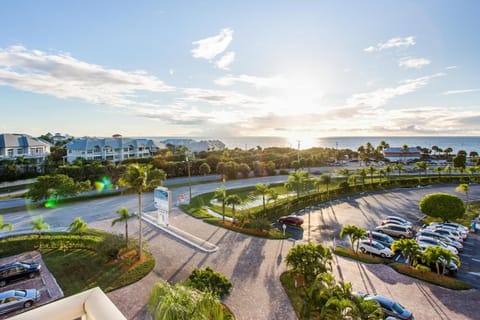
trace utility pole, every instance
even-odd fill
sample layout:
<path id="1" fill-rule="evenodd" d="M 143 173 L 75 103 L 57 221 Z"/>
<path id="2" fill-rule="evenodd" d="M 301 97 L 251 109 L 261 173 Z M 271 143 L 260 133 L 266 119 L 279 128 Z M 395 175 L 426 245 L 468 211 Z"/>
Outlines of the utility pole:
<path id="1" fill-rule="evenodd" d="M 191 180 L 190 167 L 188 155 L 186 157 L 187 167 L 188 175 L 189 191 L 189 203 L 190 203 L 192 195 L 191 190 Z"/>
<path id="2" fill-rule="evenodd" d="M 297 158 L 299 169 L 300 167 L 300 145 L 301 141 L 299 140 L 297 140 L 298 144 L 298 151 Z"/>

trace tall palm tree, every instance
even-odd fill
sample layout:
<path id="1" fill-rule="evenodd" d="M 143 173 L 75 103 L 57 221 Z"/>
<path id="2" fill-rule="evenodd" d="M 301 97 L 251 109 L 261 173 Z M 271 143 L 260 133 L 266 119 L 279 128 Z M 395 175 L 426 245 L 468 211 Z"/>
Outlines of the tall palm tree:
<path id="1" fill-rule="evenodd" d="M 357 173 L 360 177 L 362 182 L 362 185 L 365 185 L 365 179 L 367 175 L 367 169 L 365 168 L 360 168 L 356 170 Z"/>
<path id="2" fill-rule="evenodd" d="M 431 170 L 438 173 L 438 177 L 440 178 L 441 177 L 441 173 L 443 170 L 443 168 L 439 166 L 436 167 Z"/>
<path id="3" fill-rule="evenodd" d="M 237 206 L 241 204 L 242 202 L 241 198 L 237 195 L 235 194 L 233 194 L 226 197 L 225 203 L 232 206 L 232 223 L 235 224 L 235 207 L 237 204 Z"/>
<path id="4" fill-rule="evenodd" d="M 409 149 L 408 145 L 404 144 L 406 145 L 404 145 L 401 147 L 402 153 L 402 155 L 407 152 L 409 151 Z M 403 156 L 404 160 L 405 163 L 405 156 Z"/>
<path id="5" fill-rule="evenodd" d="M 331 183 L 331 179 L 332 179 L 330 174 L 326 173 L 325 173 L 321 175 L 320 178 L 323 184 L 325 184 L 326 187 L 327 197 L 329 193 L 329 184 Z"/>
<path id="6" fill-rule="evenodd" d="M 343 226 L 339 234 L 340 238 L 343 238 L 346 234 L 350 240 L 351 245 L 353 250 L 357 253 L 358 253 L 359 241 L 361 239 L 367 235 L 367 233 L 365 229 L 358 227 L 355 225 L 346 225 L 348 226 Z M 357 243 L 357 244 L 356 248 L 354 247 L 355 243 Z"/>
<path id="7" fill-rule="evenodd" d="M 255 187 L 255 193 L 262 196 L 263 206 L 263 210 L 265 214 L 266 212 L 266 195 L 268 194 L 270 186 L 269 184 L 258 183 Z"/>
<path id="8" fill-rule="evenodd" d="M 279 196 L 278 192 L 274 189 L 270 189 L 268 193 L 268 197 L 267 202 L 272 201 L 274 201 L 274 205 L 276 205 L 276 202 Z"/>
<path id="9" fill-rule="evenodd" d="M 409 265 L 416 265 L 416 263 L 418 259 L 421 255 L 421 248 L 418 244 L 414 239 L 402 239 L 395 241 L 392 245 L 392 252 L 401 251 L 404 256 L 405 256 L 407 260 Z"/>
<path id="10" fill-rule="evenodd" d="M 144 191 L 153 189 L 154 187 L 161 186 L 166 177 L 165 171 L 159 169 L 155 169 L 151 166 L 144 166 L 137 164 L 130 164 L 120 179 L 120 184 L 132 188 L 137 192 L 138 198 L 139 236 L 139 246 L 138 259 L 141 259 L 143 250 L 142 217 L 142 194 Z"/>
<path id="11" fill-rule="evenodd" d="M 394 166 L 398 173 L 398 176 L 400 176 L 401 172 L 405 170 L 404 165 L 401 163 L 396 163 Z"/>
<path id="12" fill-rule="evenodd" d="M 469 210 L 470 210 L 470 205 L 469 196 L 470 186 L 467 184 L 459 184 L 461 185 L 457 186 L 455 190 L 458 192 L 465 192 L 466 196 L 466 203 Z"/>
<path id="13" fill-rule="evenodd" d="M 88 228 L 87 223 L 84 222 L 81 218 L 82 217 L 76 217 L 74 221 L 69 225 L 69 232 L 71 233 L 78 234 L 82 235 L 87 229 Z"/>
<path id="14" fill-rule="evenodd" d="M 296 189 L 297 197 L 298 199 L 300 195 L 301 186 L 302 187 L 305 180 L 308 179 L 308 172 L 299 170 L 300 171 L 290 172 L 288 179 L 288 182 L 292 187 Z"/>
<path id="15" fill-rule="evenodd" d="M 30 223 L 32 226 L 32 230 L 34 231 L 38 231 L 38 236 L 40 239 L 43 230 L 47 230 L 50 229 L 50 225 L 48 223 L 44 222 L 44 219 L 42 215 L 40 215 L 36 220 L 32 220 Z"/>
<path id="16" fill-rule="evenodd" d="M 368 171 L 370 175 L 371 184 L 373 185 L 373 177 L 376 172 L 377 172 L 376 168 L 372 165 L 368 167 Z"/>
<path id="17" fill-rule="evenodd" d="M 440 274 L 440 265 L 439 261 L 441 256 L 443 255 L 442 250 L 448 250 L 435 245 L 434 247 L 428 247 L 426 248 L 424 253 L 423 258 L 425 260 L 426 264 L 430 264 L 434 263 L 436 267 L 437 274 Z"/>
<path id="18" fill-rule="evenodd" d="M 223 186 L 221 187 L 216 189 L 213 198 L 215 199 L 222 204 L 222 220 L 224 223 L 225 219 L 225 201 L 227 197 L 227 192 L 225 187 Z"/>
<path id="19" fill-rule="evenodd" d="M 445 158 L 447 159 L 448 162 L 449 154 L 454 150 L 450 147 L 446 147 L 448 148 L 444 149 Z"/>
<path id="20" fill-rule="evenodd" d="M 2 230 L 6 228 L 8 228 L 10 232 L 11 231 L 13 230 L 13 224 L 8 223 L 4 223 L 3 218 L 4 217 L 0 215 L 0 230 Z"/>
<path id="21" fill-rule="evenodd" d="M 139 216 L 135 213 L 130 213 L 127 208 L 123 207 L 119 209 L 115 213 L 119 215 L 119 217 L 113 220 L 111 225 L 114 226 L 116 223 L 123 222 L 125 223 L 125 235 L 127 245 L 128 243 L 128 220 Z"/>

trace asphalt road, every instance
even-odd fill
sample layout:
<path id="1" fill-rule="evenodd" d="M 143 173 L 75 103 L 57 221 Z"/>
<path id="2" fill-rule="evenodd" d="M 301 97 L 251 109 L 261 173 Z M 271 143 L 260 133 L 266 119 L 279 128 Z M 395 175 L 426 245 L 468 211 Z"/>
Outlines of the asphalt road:
<path id="1" fill-rule="evenodd" d="M 426 193 L 441 192 L 455 193 L 455 185 L 450 186 L 400 189 L 384 193 L 364 194 L 326 204 L 311 211 L 305 218 L 302 239 L 296 242 L 260 239 L 229 231 L 206 224 L 175 209 L 170 219 L 171 224 L 219 246 L 219 251 L 212 253 L 203 253 L 150 226 L 146 226 L 144 233 L 146 241 L 157 262 L 153 272 L 139 282 L 107 294 L 129 319 L 144 319 L 146 298 L 150 289 L 157 279 L 162 278 L 174 283 L 185 279 L 193 268 L 209 266 L 230 278 L 234 285 L 232 293 L 225 301 L 239 319 L 296 319 L 295 314 L 278 279 L 281 273 L 286 269 L 284 258 L 293 244 L 309 240 L 330 246 L 343 224 L 354 224 L 367 228 L 375 227 L 385 215 L 401 215 L 413 221 L 421 217 L 417 203 Z M 394 273 L 387 266 L 368 266 L 337 257 L 336 273 L 338 278 L 352 283 L 354 290 L 380 293 L 392 297 L 414 311 L 416 319 L 478 319 L 478 307 L 472 302 L 480 292 L 476 290 L 457 292 L 432 286 Z M 55 208 L 4 214 L 5 222 L 13 223 L 16 230 L 30 230 L 30 217 L 43 215 L 47 223 L 56 228 L 67 227 L 79 215 L 92 227 L 122 233 L 124 226 L 118 225 L 111 227 L 111 219 L 115 216 L 114 212 L 122 206 L 136 212 L 137 195 L 126 195 L 63 205 Z M 285 176 L 243 180 L 227 182 L 227 188 L 279 181 L 283 181 Z M 192 186 L 192 194 L 198 194 L 213 190 L 221 185 L 221 182 Z M 144 211 L 152 209 L 153 194 L 148 193 L 144 195 Z M 470 199 L 480 199 L 480 186 L 471 185 Z M 173 190 L 174 197 L 188 192 L 188 187 Z M 469 254 L 473 257 L 480 257 L 479 246 L 473 247 Z M 138 230 L 134 224 L 128 227 L 134 235 Z"/>

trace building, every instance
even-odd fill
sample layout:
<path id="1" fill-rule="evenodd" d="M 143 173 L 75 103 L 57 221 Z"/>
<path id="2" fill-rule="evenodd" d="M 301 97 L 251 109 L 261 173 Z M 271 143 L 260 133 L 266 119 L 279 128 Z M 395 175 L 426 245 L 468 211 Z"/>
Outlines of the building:
<path id="1" fill-rule="evenodd" d="M 63 320 L 67 319 L 76 320 L 98 320 L 105 319 L 126 320 L 126 318 L 103 292 L 100 288 L 96 287 L 68 297 L 39 307 L 12 317 L 8 319 L 15 320 Z"/>
<path id="2" fill-rule="evenodd" d="M 221 150 L 225 149 L 225 144 L 219 140 L 203 140 L 197 141 L 192 139 L 172 138 L 170 139 L 162 140 L 161 142 L 166 145 L 170 144 L 176 147 L 178 146 L 182 146 L 186 147 L 189 151 L 193 152 Z"/>
<path id="3" fill-rule="evenodd" d="M 420 150 L 416 148 L 409 148 L 406 150 L 401 149 L 403 148 L 397 147 L 389 147 L 391 148 L 384 149 L 383 152 L 384 157 L 391 162 L 401 162 L 405 163 L 411 160 L 417 160 L 421 159 L 421 150 Z"/>
<path id="4" fill-rule="evenodd" d="M 124 138 L 120 135 L 116 135 L 111 138 L 96 138 L 86 137 L 72 140 L 65 145 L 66 151 L 67 149 L 66 161 L 71 163 L 78 158 L 89 160 L 93 160 L 119 162 L 131 158 L 147 158 L 152 156 L 160 149 L 165 148 L 165 146 L 150 139 L 140 138 Z"/>
<path id="5" fill-rule="evenodd" d="M 25 159 L 33 160 L 33 164 L 41 164 L 50 153 L 51 144 L 47 141 L 24 134 L 0 134 L 0 160 L 4 159 L 9 160 L 15 160 L 21 157 Z"/>

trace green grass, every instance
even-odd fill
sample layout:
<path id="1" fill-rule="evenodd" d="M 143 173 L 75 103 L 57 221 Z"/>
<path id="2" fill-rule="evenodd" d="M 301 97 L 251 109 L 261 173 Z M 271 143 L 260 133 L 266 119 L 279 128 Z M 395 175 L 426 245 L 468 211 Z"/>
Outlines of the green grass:
<path id="1" fill-rule="evenodd" d="M 334 251 L 335 254 L 345 257 L 354 259 L 365 263 L 376 264 L 384 263 L 386 260 L 380 257 L 362 253 L 362 252 L 355 253 L 352 249 L 343 247 L 337 246 Z"/>
<path id="2" fill-rule="evenodd" d="M 418 270 L 405 264 L 401 263 L 391 263 L 389 266 L 395 270 L 400 273 L 420 280 L 450 289 L 455 290 L 467 290 L 473 288 L 467 283 L 462 281 L 448 276 L 440 275 L 430 271 L 426 271 Z"/>
<path id="3" fill-rule="evenodd" d="M 292 305 L 296 313 L 298 318 L 300 319 L 300 312 L 302 309 L 304 301 L 300 293 L 301 289 L 295 288 L 295 281 L 291 273 L 287 271 L 288 272 L 284 272 L 280 277 L 280 280 L 286 293 L 289 298 Z"/>
<path id="4" fill-rule="evenodd" d="M 104 257 L 98 255 L 96 251 L 90 250 L 75 249 L 64 252 L 61 250 L 50 250 L 42 252 L 43 259 L 47 267 L 54 276 L 64 292 L 65 296 L 69 296 L 88 289 L 98 286 L 106 292 L 110 291 L 137 281 L 147 275 L 153 268 L 155 262 L 153 258 L 150 254 L 146 253 L 144 262 L 130 269 L 120 262 L 105 262 Z"/>

